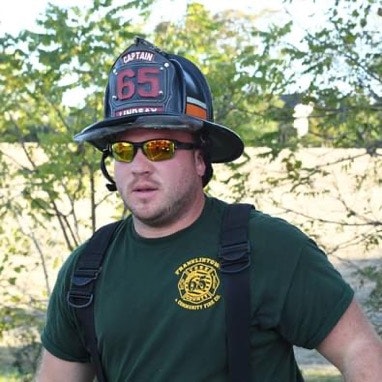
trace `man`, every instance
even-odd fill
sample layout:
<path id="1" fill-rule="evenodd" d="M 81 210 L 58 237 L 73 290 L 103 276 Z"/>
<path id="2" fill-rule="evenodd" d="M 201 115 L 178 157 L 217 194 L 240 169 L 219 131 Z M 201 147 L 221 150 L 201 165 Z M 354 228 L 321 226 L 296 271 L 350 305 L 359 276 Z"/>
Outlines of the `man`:
<path id="1" fill-rule="evenodd" d="M 75 137 L 78 142 L 88 141 L 103 152 L 102 170 L 110 182 L 109 189 L 117 189 L 131 214 L 118 228 L 109 247 L 97 284 L 94 306 L 95 324 L 102 365 L 107 382 L 154 381 L 208 382 L 229 380 L 229 367 L 227 359 L 225 308 L 217 253 L 221 220 L 227 203 L 204 195 L 203 188 L 213 176 L 211 163 L 232 161 L 242 154 L 243 144 L 239 136 L 229 129 L 213 122 L 212 101 L 207 82 L 197 67 L 183 57 L 163 52 L 146 41 L 138 38 L 115 62 L 110 73 L 105 98 L 105 119 L 88 127 Z M 249 224 L 251 248 L 250 287 L 251 316 L 250 343 L 251 381 L 271 382 L 303 381 L 293 354 L 293 345 L 317 349 L 341 371 L 347 381 L 372 382 L 382 381 L 382 343 L 354 299 L 352 289 L 343 280 L 314 242 L 297 229 L 284 221 L 253 210 Z M 84 244 L 70 256 L 60 271 L 49 305 L 46 325 L 42 333 L 43 353 L 37 380 L 41 382 L 85 382 L 93 380 L 95 373 L 83 340 L 83 330 L 66 298 L 75 263 L 84 248 Z M 107 171 L 103 159 L 110 155 L 115 159 L 114 180 Z"/>

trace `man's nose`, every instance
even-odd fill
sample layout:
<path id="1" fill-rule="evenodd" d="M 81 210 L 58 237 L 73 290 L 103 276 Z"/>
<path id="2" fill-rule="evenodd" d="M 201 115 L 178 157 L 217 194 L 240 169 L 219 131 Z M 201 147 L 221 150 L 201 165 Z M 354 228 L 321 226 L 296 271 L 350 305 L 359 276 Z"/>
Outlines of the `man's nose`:
<path id="1" fill-rule="evenodd" d="M 143 148 L 138 148 L 135 155 L 130 164 L 133 172 L 149 172 L 152 168 L 152 162 L 147 158 L 142 149 Z"/>

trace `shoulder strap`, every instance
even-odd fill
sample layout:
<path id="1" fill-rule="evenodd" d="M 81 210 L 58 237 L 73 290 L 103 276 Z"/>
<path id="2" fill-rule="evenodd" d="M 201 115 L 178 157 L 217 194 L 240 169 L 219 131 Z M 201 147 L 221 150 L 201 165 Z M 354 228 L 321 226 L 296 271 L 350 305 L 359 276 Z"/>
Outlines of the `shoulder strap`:
<path id="1" fill-rule="evenodd" d="M 226 316 L 228 359 L 228 364 L 230 376 L 230 380 L 236 382 L 246 382 L 250 381 L 250 285 L 249 281 L 250 251 L 250 245 L 248 237 L 248 222 L 252 205 L 243 203 L 228 205 L 224 213 L 221 231 L 219 256 L 220 266 L 226 309 Z"/>
<path id="2" fill-rule="evenodd" d="M 100 228 L 95 232 L 86 245 L 78 260 L 72 276 L 70 288 L 67 294 L 67 301 L 71 307 L 73 307 L 80 324 L 80 327 L 84 329 L 85 344 L 89 352 L 96 371 L 98 382 L 107 382 L 102 367 L 100 356 L 98 349 L 94 320 L 94 292 L 97 279 L 102 269 L 102 263 L 112 238 L 115 231 L 122 221 L 118 221 L 104 226 Z"/>

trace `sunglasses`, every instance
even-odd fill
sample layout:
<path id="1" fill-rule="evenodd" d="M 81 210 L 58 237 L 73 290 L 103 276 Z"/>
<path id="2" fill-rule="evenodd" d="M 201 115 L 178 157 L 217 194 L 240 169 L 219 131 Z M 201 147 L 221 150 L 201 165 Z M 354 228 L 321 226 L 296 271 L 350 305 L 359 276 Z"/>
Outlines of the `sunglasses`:
<path id="1" fill-rule="evenodd" d="M 177 149 L 190 150 L 200 147 L 197 144 L 191 143 L 180 142 L 176 140 L 164 139 L 153 139 L 142 142 L 137 142 L 121 141 L 110 144 L 107 149 L 108 151 L 114 159 L 120 162 L 132 162 L 139 148 L 141 149 L 144 154 L 149 160 L 154 162 L 166 160 L 173 158 Z"/>

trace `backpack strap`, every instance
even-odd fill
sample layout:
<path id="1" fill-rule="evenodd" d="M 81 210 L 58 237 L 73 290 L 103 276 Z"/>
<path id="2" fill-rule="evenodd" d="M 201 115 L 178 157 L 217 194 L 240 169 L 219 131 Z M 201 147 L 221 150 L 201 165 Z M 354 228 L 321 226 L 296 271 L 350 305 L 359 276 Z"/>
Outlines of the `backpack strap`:
<path id="1" fill-rule="evenodd" d="M 122 220 L 104 226 L 98 229 L 89 240 L 79 257 L 74 270 L 71 280 L 70 288 L 67 294 L 67 302 L 73 308 L 79 322 L 79 326 L 84 330 L 84 335 L 85 345 L 91 356 L 92 362 L 95 368 L 98 382 L 106 382 L 98 349 L 94 318 L 94 294 L 96 281 L 102 269 L 102 263 L 114 233 Z"/>
<path id="2" fill-rule="evenodd" d="M 227 344 L 228 352 L 228 363 L 230 380 L 236 382 L 246 382 L 250 381 L 250 285 L 249 281 L 250 251 L 250 245 L 248 237 L 248 223 L 251 209 L 254 207 L 249 204 L 240 203 L 227 205 L 224 213 L 221 231 L 219 255 L 220 267 L 226 310 Z"/>

